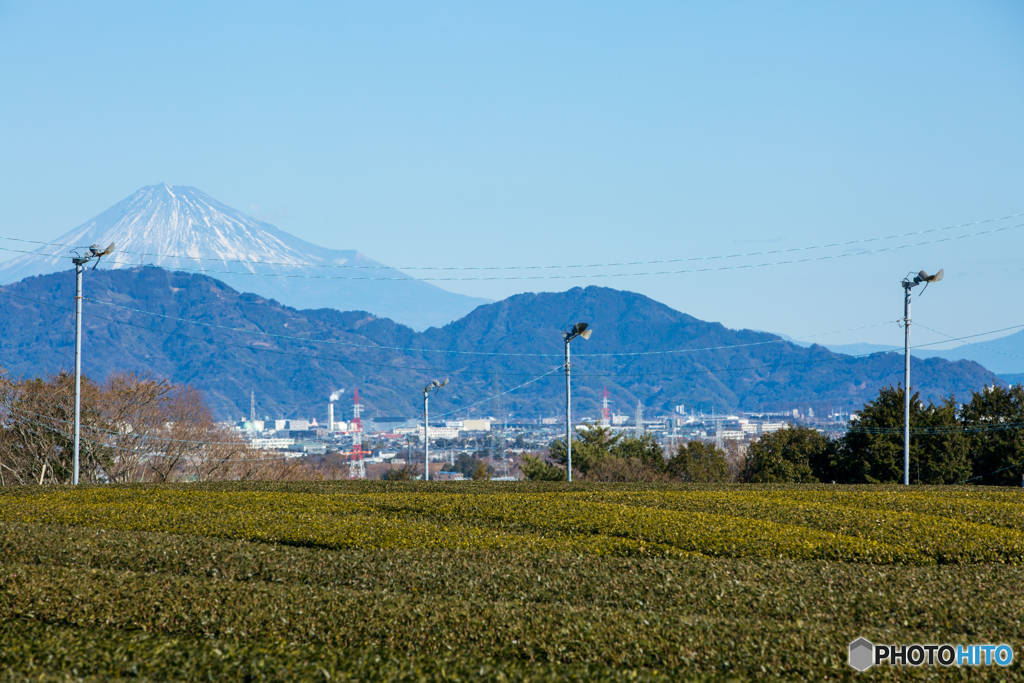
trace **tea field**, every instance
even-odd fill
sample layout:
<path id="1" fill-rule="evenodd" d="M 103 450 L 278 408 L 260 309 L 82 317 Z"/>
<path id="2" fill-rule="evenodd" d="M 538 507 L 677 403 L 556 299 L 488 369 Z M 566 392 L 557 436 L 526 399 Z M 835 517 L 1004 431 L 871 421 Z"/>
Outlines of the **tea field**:
<path id="1" fill-rule="evenodd" d="M 749 680 L 1024 680 L 1024 490 L 977 487 L 721 486 L 457 482 L 363 482 L 239 483 L 0 489 L 0 680 L 602 681 Z M 876 667 L 861 675 L 847 665 L 847 644 L 861 636 L 878 643 L 1010 643 L 1018 658 L 1011 667 Z"/>

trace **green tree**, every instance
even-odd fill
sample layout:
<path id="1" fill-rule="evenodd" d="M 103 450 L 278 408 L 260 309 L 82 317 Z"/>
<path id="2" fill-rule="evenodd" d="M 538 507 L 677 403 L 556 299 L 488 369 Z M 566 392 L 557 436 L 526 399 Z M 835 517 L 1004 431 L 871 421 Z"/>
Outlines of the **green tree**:
<path id="1" fill-rule="evenodd" d="M 416 475 L 416 471 L 415 467 L 409 465 L 405 465 L 399 468 L 394 468 L 387 470 L 382 473 L 380 479 L 388 481 L 408 481 L 413 479 Z"/>
<path id="2" fill-rule="evenodd" d="M 1015 485 L 1020 483 L 1024 464 L 1024 387 L 1018 385 L 1007 388 L 996 386 L 985 388 L 982 392 L 973 394 L 971 401 L 963 406 L 960 416 L 969 450 L 973 455 L 973 476 L 978 477 L 978 483 L 992 485 Z"/>
<path id="3" fill-rule="evenodd" d="M 703 483 L 717 483 L 729 481 L 729 469 L 725 457 L 725 453 L 714 445 L 696 440 L 691 440 L 685 444 L 681 444 L 674 455 L 666 464 L 666 469 L 684 482 Z"/>
<path id="4" fill-rule="evenodd" d="M 867 403 L 840 442 L 838 451 L 833 461 L 835 480 L 845 483 L 900 483 L 903 479 L 903 428 L 904 392 L 902 388 L 889 386 L 881 389 L 877 398 Z M 911 396 L 910 424 L 911 436 L 910 463 L 912 481 L 920 480 L 921 484 L 950 484 L 962 481 L 969 470 L 969 446 L 956 419 L 956 405 L 952 396 L 937 406 L 930 402 L 927 407 L 920 401 L 918 393 Z"/>
<path id="5" fill-rule="evenodd" d="M 625 460 L 636 460 L 645 467 L 657 472 L 667 472 L 667 461 L 661 446 L 651 434 L 645 434 L 639 437 L 619 435 L 609 449 L 609 454 L 615 458 Z"/>
<path id="6" fill-rule="evenodd" d="M 957 404 L 952 396 L 937 405 L 931 403 L 920 410 L 915 421 L 912 414 L 910 477 L 912 482 L 929 485 L 953 484 L 962 483 L 971 476 L 971 446 L 969 437 L 965 433 L 957 415 Z"/>
<path id="7" fill-rule="evenodd" d="M 456 472 L 460 472 L 467 478 L 471 478 L 479 460 L 473 456 L 462 452 L 457 458 L 454 465 L 450 469 Z"/>
<path id="8" fill-rule="evenodd" d="M 748 447 L 746 463 L 742 476 L 743 480 L 752 483 L 806 483 L 830 480 L 831 460 L 835 451 L 835 445 L 832 440 L 813 429 L 791 425 L 786 428 L 765 435 Z"/>
<path id="9" fill-rule="evenodd" d="M 575 429 L 577 437 L 573 439 L 572 448 L 572 464 L 574 474 L 585 475 L 594 465 L 611 456 L 613 452 L 623 435 L 613 435 L 609 428 L 593 425 L 586 425 Z M 559 465 L 566 467 L 568 458 L 564 439 L 553 440 L 549 446 L 550 458 Z"/>
<path id="10" fill-rule="evenodd" d="M 478 460 L 471 475 L 471 479 L 475 481 L 490 481 L 494 469 L 489 466 L 482 460 Z"/>
<path id="11" fill-rule="evenodd" d="M 521 457 L 521 469 L 528 480 L 535 481 L 565 481 L 567 477 L 566 470 L 548 462 L 537 456 L 533 456 L 524 453 Z"/>

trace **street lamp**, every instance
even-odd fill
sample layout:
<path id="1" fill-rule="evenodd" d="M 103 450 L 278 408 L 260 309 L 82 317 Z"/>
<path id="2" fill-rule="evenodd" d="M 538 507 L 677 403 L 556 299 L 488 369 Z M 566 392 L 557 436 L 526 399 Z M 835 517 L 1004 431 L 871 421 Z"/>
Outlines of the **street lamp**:
<path id="1" fill-rule="evenodd" d="M 593 332 L 588 327 L 588 323 L 581 322 L 576 324 L 568 331 L 562 331 L 565 347 L 566 402 L 566 436 L 567 458 L 567 469 L 568 481 L 572 482 L 571 439 L 572 435 L 571 414 L 571 387 L 570 342 L 578 336 L 588 340 Z"/>
<path id="2" fill-rule="evenodd" d="M 77 486 L 79 482 L 80 458 L 80 418 L 81 396 L 80 390 L 81 370 L 81 330 L 83 273 L 85 265 L 94 260 L 93 271 L 97 267 L 101 258 L 114 250 L 115 245 L 113 241 L 105 250 L 101 250 L 97 244 L 92 244 L 84 256 L 76 252 L 72 259 L 76 272 L 76 328 L 75 351 L 75 402 L 74 425 L 73 470 L 73 484 Z"/>
<path id="3" fill-rule="evenodd" d="M 905 331 L 905 365 L 904 388 L 905 399 L 904 404 L 904 462 L 903 485 L 909 485 L 910 471 L 910 403 L 911 399 L 910 384 L 910 363 L 911 289 L 924 281 L 926 290 L 929 283 L 940 281 L 943 277 L 943 269 L 940 269 L 935 275 L 928 275 L 925 271 L 921 271 L 911 279 L 909 274 L 901 283 L 905 291 L 905 316 L 903 320 Z"/>
<path id="4" fill-rule="evenodd" d="M 429 481 L 429 407 L 428 403 L 431 390 L 436 394 L 440 389 L 448 383 L 449 379 L 447 378 L 441 382 L 434 380 L 423 388 L 424 406 L 424 437 L 425 459 L 425 472 L 424 474 L 425 480 Z"/>

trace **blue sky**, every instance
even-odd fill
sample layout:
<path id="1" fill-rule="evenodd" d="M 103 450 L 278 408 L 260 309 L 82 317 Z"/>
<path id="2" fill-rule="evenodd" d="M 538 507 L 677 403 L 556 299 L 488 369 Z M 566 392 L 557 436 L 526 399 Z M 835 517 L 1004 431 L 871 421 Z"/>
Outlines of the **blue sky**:
<path id="1" fill-rule="evenodd" d="M 0 236 L 53 238 L 144 186 L 160 182 L 191 185 L 309 241 L 333 248 L 354 248 L 393 266 L 561 265 L 706 257 L 864 239 L 1024 213 L 1024 2 L 581 3 L 0 3 Z M 910 270 L 945 268 L 947 278 L 915 304 L 915 320 L 955 336 L 1023 323 L 1024 227 L 989 235 L 891 252 L 772 267 L 656 276 L 443 283 L 449 289 L 488 298 L 595 283 L 638 291 L 700 318 L 798 336 L 895 320 L 903 313 L 899 280 Z M 892 324 L 820 339 L 901 344 L 902 332 Z M 935 239 L 934 235 L 883 243 L 874 247 Z M 794 257 L 783 255 L 735 261 L 746 264 Z M 556 274 L 635 272 L 613 268 Z M 922 329 L 918 341 L 939 340 Z"/>

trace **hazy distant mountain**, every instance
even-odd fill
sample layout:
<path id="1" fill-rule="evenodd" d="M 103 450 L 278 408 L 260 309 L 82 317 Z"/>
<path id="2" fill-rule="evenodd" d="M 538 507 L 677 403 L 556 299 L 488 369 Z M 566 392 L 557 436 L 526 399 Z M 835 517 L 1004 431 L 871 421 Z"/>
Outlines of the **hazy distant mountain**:
<path id="1" fill-rule="evenodd" d="M 115 242 L 118 249 L 100 265 L 100 270 L 147 264 L 206 273 L 240 291 L 251 292 L 300 308 L 334 308 L 340 310 L 366 310 L 421 330 L 456 320 L 487 300 L 452 293 L 418 280 L 393 280 L 410 277 L 353 251 L 339 251 L 319 247 L 241 213 L 192 187 L 160 185 L 145 187 L 79 227 L 53 240 L 53 245 L 85 246 Z M 0 284 L 15 282 L 26 277 L 70 269 L 67 246 L 48 246 L 0 265 Z"/>
<path id="2" fill-rule="evenodd" d="M 948 360 L 970 360 L 981 364 L 985 367 L 999 374 L 1024 373 L 1024 330 L 1014 334 L 988 341 L 980 342 L 976 344 L 966 344 L 950 350 L 933 352 L 928 352 L 928 356 L 944 358 Z M 914 352 L 924 354 L 924 349 Z"/>
<path id="3" fill-rule="evenodd" d="M 965 360 L 976 362 L 995 373 L 1000 374 L 1024 373 L 1024 330 L 1015 334 L 976 344 L 967 344 L 948 350 L 933 350 L 928 347 L 913 349 L 912 353 L 915 357 L 926 358 L 941 358 L 952 361 Z M 862 355 L 890 351 L 903 352 L 903 346 L 896 346 L 862 343 L 825 344 L 833 352 L 851 355 Z M 800 346 L 811 346 L 807 343 L 795 341 Z"/>
<path id="4" fill-rule="evenodd" d="M 839 353 L 858 356 L 863 355 L 884 352 L 897 351 L 902 352 L 904 347 L 863 343 L 852 343 L 848 344 L 827 344 L 825 346 L 834 352 Z"/>
<path id="5" fill-rule="evenodd" d="M 563 343 L 559 330 L 576 321 L 590 322 L 594 336 L 573 342 L 574 406 L 580 416 L 599 414 L 602 389 L 608 388 L 612 410 L 632 415 L 639 400 L 648 416 L 664 414 L 680 404 L 704 410 L 752 410 L 858 408 L 881 387 L 901 381 L 903 368 L 900 354 L 878 354 L 864 358 L 843 357 L 820 346 L 802 348 L 768 333 L 733 329 L 697 319 L 638 294 L 599 287 L 577 288 L 561 293 L 522 294 L 478 308 L 458 321 L 422 333 L 364 312 L 299 311 L 252 294 L 241 294 L 210 277 L 150 268 L 90 272 L 86 280 L 83 354 L 85 372 L 98 380 L 119 369 L 148 372 L 202 388 L 221 416 L 248 414 L 249 392 L 255 389 L 259 415 L 325 417 L 327 397 L 333 390 L 358 386 L 369 409 L 368 414 L 415 416 L 422 409 L 422 388 L 430 379 L 453 378 L 431 405 L 434 417 L 514 388 L 499 401 L 484 403 L 461 415 L 557 416 L 564 413 Z M 14 375 L 32 376 L 73 368 L 73 274 L 67 271 L 28 279 L 3 288 L 0 322 L 0 364 Z M 976 363 L 928 359 L 914 361 L 915 386 L 926 399 L 963 395 L 1000 380 Z M 143 312 L 97 303 L 111 302 Z"/>

